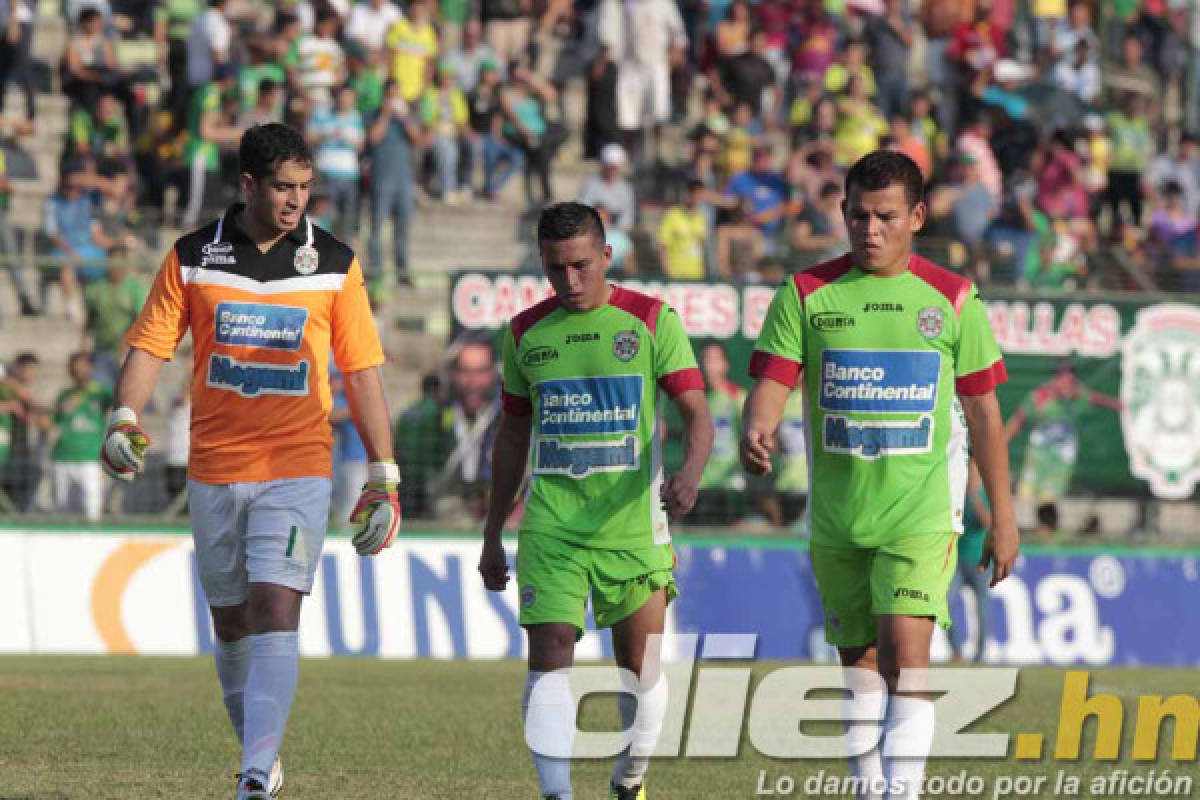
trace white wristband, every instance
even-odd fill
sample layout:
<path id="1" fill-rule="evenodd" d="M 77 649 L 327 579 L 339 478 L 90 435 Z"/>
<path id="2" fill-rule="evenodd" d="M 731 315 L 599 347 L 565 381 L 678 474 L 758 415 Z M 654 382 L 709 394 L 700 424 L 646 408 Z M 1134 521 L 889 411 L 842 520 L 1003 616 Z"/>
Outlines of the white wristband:
<path id="1" fill-rule="evenodd" d="M 383 462 L 373 462 L 368 465 L 368 483 L 398 484 L 402 481 L 398 465 L 393 461 L 385 461 Z"/>
<path id="2" fill-rule="evenodd" d="M 114 409 L 109 413 L 107 423 L 108 427 L 124 423 L 137 424 L 138 421 L 136 413 L 130 408 L 126 406 Z"/>

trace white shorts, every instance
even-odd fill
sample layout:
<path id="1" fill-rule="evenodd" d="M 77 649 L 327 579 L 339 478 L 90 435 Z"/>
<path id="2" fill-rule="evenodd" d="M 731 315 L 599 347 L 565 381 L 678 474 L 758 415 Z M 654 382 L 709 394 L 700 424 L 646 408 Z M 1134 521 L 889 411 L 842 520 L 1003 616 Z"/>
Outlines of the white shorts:
<path id="1" fill-rule="evenodd" d="M 267 583 L 285 586 L 307 594 L 311 591 L 326 532 L 331 498 L 331 482 L 329 478 L 306 477 L 259 482 L 208 484 L 188 479 L 189 504 L 199 577 L 211 607 L 237 606 L 246 600 L 248 582 Z"/>
<path id="2" fill-rule="evenodd" d="M 52 471 L 55 508 L 59 513 L 72 513 L 82 510 L 89 522 L 99 520 L 102 514 L 104 497 L 104 477 L 101 465 L 97 460 L 90 462 L 54 462 Z"/>

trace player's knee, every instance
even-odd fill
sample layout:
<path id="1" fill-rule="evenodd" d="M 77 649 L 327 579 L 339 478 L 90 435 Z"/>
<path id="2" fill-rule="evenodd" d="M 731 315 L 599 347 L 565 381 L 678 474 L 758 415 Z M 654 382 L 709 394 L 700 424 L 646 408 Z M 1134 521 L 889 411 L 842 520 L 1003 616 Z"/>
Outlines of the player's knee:
<path id="1" fill-rule="evenodd" d="M 250 633 L 245 603 L 237 606 L 227 607 L 215 607 L 211 608 L 214 632 L 219 641 L 228 643 L 239 641 Z"/>

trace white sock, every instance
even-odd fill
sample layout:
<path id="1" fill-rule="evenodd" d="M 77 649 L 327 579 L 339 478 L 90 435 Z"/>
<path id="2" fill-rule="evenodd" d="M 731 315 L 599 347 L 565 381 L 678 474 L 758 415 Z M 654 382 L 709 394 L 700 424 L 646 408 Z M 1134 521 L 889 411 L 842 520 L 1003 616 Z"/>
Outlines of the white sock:
<path id="1" fill-rule="evenodd" d="M 217 676 L 221 687 L 223 700 L 240 745 L 244 738 L 244 695 L 250 663 L 250 643 L 248 637 L 232 642 L 217 641 L 214 654 Z"/>
<path id="2" fill-rule="evenodd" d="M 522 703 L 522 716 L 524 721 L 526 742 L 530 749 L 538 776 L 541 795 L 566 800 L 573 798 L 570 780 L 570 756 L 576 728 L 576 708 L 566 671 L 548 672 L 529 671 Z"/>
<path id="3" fill-rule="evenodd" d="M 865 692 L 859 691 L 851 698 L 846 698 L 842 701 L 846 717 L 852 719 L 875 718 L 877 722 L 846 723 L 846 740 L 849 753 L 862 753 L 848 757 L 853 776 L 862 779 L 864 791 L 855 793 L 858 800 L 879 800 L 885 790 L 885 774 L 880 751 L 882 744 L 881 736 L 886 696 L 885 692 Z"/>
<path id="4" fill-rule="evenodd" d="M 258 634 L 249 636 L 251 656 L 244 701 L 245 734 L 241 769 L 244 774 L 255 769 L 268 776 L 279 749 L 296 689 L 298 676 L 298 634 L 292 631 Z"/>
<path id="5" fill-rule="evenodd" d="M 668 704 L 669 692 L 666 676 L 660 676 L 656 684 L 648 690 L 643 690 L 635 678 L 617 698 L 622 727 L 629 730 L 632 725 L 631 745 L 619 755 L 613 774 L 612 783 L 629 789 L 643 783 L 649 764 L 649 759 L 655 748 L 661 732 Z M 626 682 L 633 673 L 622 673 L 622 683 Z"/>
<path id="6" fill-rule="evenodd" d="M 884 766 L 890 788 L 895 792 L 889 797 L 901 800 L 918 800 L 926 762 L 931 747 L 935 724 L 934 705 L 932 701 L 911 697 L 898 695 L 890 697 L 883 744 Z"/>

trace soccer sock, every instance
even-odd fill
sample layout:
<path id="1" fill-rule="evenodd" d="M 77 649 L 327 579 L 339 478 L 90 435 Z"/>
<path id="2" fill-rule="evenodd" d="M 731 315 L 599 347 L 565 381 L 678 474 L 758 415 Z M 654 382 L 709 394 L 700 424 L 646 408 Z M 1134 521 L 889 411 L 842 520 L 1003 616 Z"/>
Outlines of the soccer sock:
<path id="1" fill-rule="evenodd" d="M 876 800 L 882 796 L 880 789 L 884 789 L 885 774 L 880 752 L 882 744 L 881 730 L 886 702 L 886 693 L 877 691 L 870 692 L 858 691 L 851 697 L 843 700 L 846 719 L 875 718 L 876 722 L 846 722 L 846 739 L 848 752 L 861 754 L 847 756 L 854 776 L 863 780 L 865 786 L 864 791 L 855 795 L 862 800 Z"/>
<path id="2" fill-rule="evenodd" d="M 295 693 L 298 679 L 298 634 L 293 631 L 264 633 L 249 636 L 251 656 L 245 691 L 245 735 L 241 768 L 244 773 L 254 769 L 268 776 L 282 741 L 287 720 Z"/>
<path id="3" fill-rule="evenodd" d="M 250 642 L 248 637 L 232 642 L 217 641 L 214 654 L 217 675 L 221 688 L 223 700 L 239 743 L 244 741 L 244 695 L 250 663 Z"/>
<path id="4" fill-rule="evenodd" d="M 924 774 L 925 762 L 931 748 L 935 724 L 934 705 L 932 701 L 907 696 L 898 695 L 890 697 L 884 736 L 884 767 L 890 788 L 896 790 L 903 784 L 903 789 L 889 796 L 901 800 L 918 800 Z"/>
<path id="5" fill-rule="evenodd" d="M 570 778 L 570 753 L 573 745 L 576 726 L 576 708 L 566 672 L 541 672 L 529 671 L 522 703 L 526 742 L 530 749 L 538 776 L 541 796 L 553 796 L 561 800 L 573 799 Z"/>
<path id="6" fill-rule="evenodd" d="M 619 755 L 613 774 L 612 783 L 627 788 L 641 785 L 648 768 L 650 756 L 654 750 L 661 732 L 669 698 L 668 684 L 665 676 L 660 676 L 656 684 L 648 690 L 643 690 L 635 678 L 618 697 L 618 707 L 623 729 L 632 727 L 631 745 Z M 622 679 L 624 683 L 628 679 L 623 672 Z"/>

